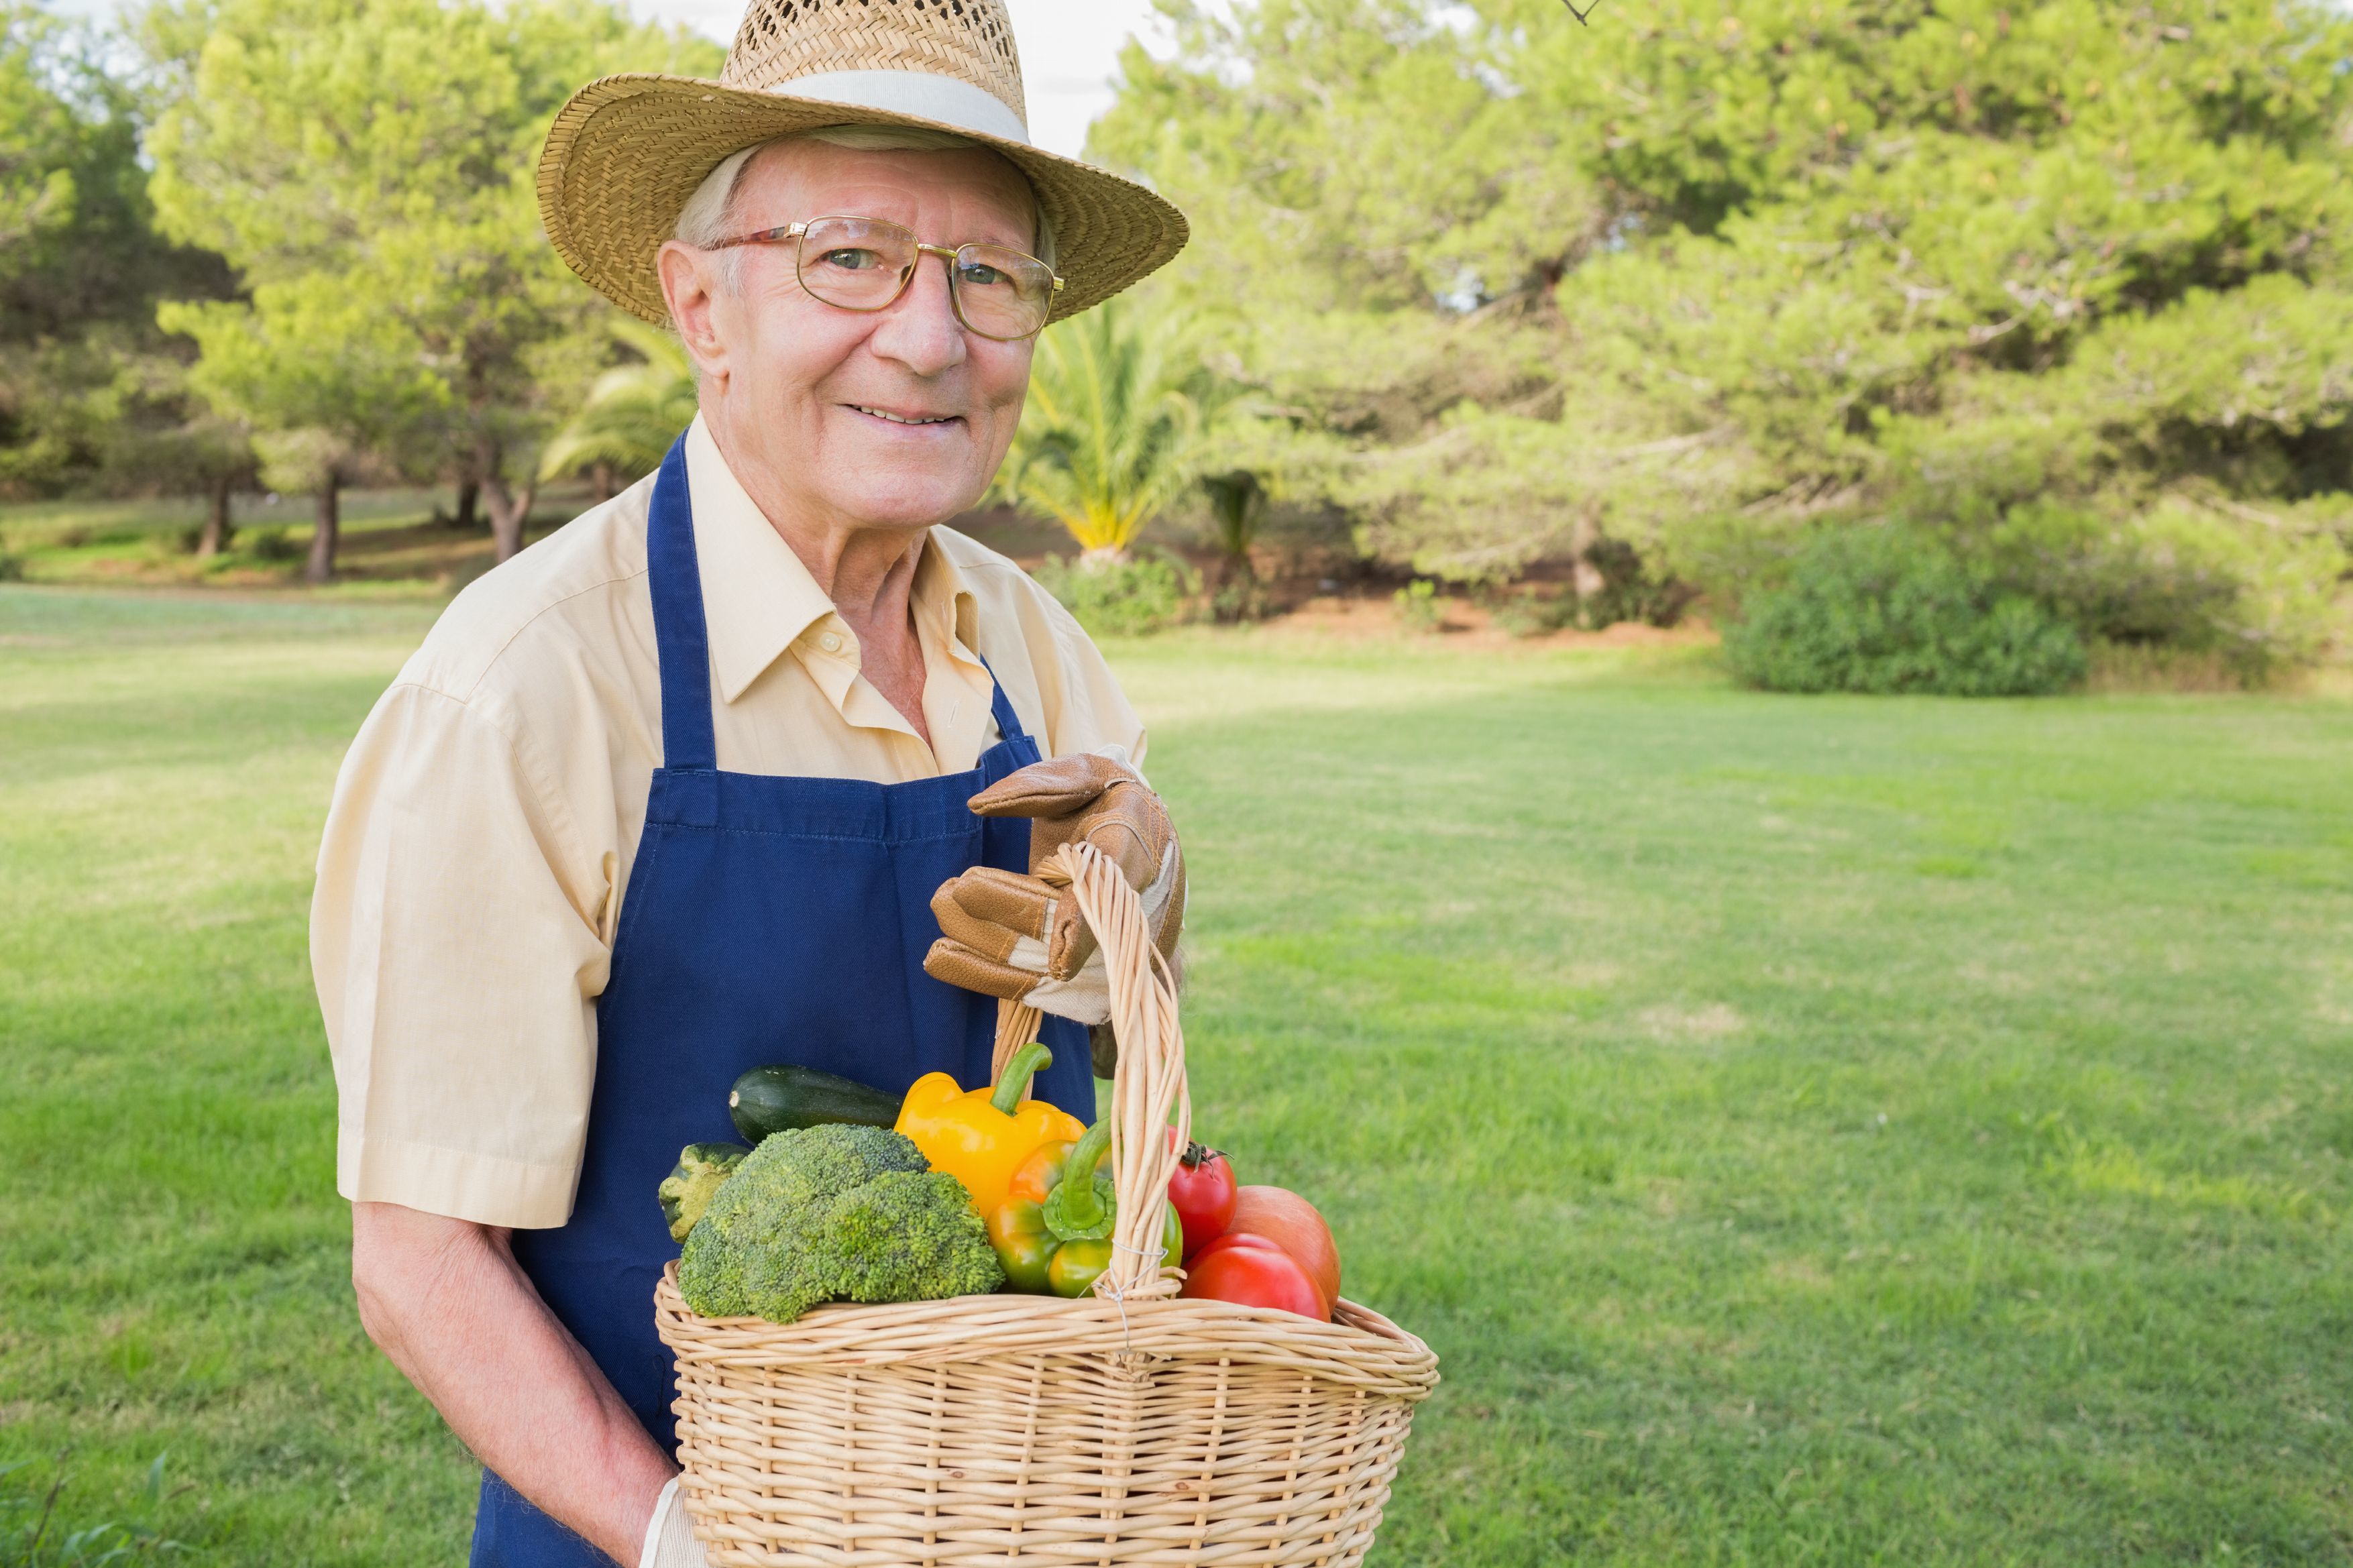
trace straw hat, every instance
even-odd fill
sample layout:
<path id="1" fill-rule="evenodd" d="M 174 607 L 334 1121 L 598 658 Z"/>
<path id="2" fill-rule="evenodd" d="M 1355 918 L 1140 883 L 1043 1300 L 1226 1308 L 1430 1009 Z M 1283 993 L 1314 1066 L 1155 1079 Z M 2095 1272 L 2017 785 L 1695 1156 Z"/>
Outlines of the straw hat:
<path id="1" fill-rule="evenodd" d="M 913 127 L 958 132 L 998 152 L 1026 174 L 1055 236 L 1065 288 L 1056 300 L 1056 320 L 1092 306 L 1151 273 L 1181 249 L 1189 231 L 1175 206 L 1131 180 L 1030 146 L 1019 61 L 1004 0 L 752 0 L 718 81 L 639 72 L 606 77 L 579 90 L 556 116 L 539 164 L 538 191 L 543 222 L 554 246 L 574 270 L 617 304 L 656 324 L 669 320 L 654 261 L 688 199 L 716 165 L 742 148 L 797 132 L 848 123 Z"/>

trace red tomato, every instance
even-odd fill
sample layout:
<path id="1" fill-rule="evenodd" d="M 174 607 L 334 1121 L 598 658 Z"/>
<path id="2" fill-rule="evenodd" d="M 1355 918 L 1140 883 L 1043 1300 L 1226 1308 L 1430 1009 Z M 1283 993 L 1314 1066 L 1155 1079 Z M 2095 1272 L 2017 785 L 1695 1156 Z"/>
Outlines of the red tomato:
<path id="1" fill-rule="evenodd" d="M 1187 1276 L 1179 1294 L 1186 1299 L 1221 1300 L 1247 1306 L 1278 1309 L 1319 1321 L 1330 1321 L 1330 1306 L 1306 1268 L 1273 1242 L 1252 1234 L 1229 1232 L 1205 1247 L 1187 1265 Z"/>
<path id="2" fill-rule="evenodd" d="M 1268 1237 L 1307 1268 L 1327 1300 L 1336 1302 L 1340 1297 L 1341 1259 L 1329 1226 L 1313 1205 L 1294 1193 L 1271 1185 L 1240 1186 L 1229 1229 Z"/>
<path id="3" fill-rule="evenodd" d="M 1171 1178 L 1168 1194 L 1179 1215 L 1183 1227 L 1185 1257 L 1189 1259 L 1200 1247 L 1225 1233 L 1232 1222 L 1237 1193 L 1236 1178 L 1230 1163 L 1223 1153 L 1195 1142 L 1188 1144 Z M 1173 1147 L 1176 1132 L 1172 1127 L 1167 1133 Z"/>

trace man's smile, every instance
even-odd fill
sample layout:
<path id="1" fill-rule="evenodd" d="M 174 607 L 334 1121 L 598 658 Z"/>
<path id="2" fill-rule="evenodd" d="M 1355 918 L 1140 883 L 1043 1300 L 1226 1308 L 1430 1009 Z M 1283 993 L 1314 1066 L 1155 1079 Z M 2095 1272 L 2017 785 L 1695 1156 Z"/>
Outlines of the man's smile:
<path id="1" fill-rule="evenodd" d="M 855 412 L 877 419 L 898 425 L 915 426 L 936 426 L 961 422 L 961 416 L 894 411 L 874 405 L 845 405 Z"/>

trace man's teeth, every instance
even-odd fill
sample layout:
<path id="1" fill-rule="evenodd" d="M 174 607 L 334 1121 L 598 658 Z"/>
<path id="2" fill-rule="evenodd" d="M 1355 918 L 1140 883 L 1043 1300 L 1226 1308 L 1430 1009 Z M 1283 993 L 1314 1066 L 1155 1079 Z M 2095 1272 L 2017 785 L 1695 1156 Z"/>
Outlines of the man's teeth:
<path id="1" fill-rule="evenodd" d="M 894 423 L 919 426 L 950 422 L 950 416 L 910 418 L 894 415 L 881 409 L 861 405 L 852 405 L 860 412 Z"/>

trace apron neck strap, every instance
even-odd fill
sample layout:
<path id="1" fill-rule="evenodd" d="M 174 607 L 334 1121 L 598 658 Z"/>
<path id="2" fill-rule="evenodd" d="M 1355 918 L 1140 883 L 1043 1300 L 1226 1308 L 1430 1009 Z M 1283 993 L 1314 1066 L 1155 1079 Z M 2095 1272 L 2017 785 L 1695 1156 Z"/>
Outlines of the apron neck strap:
<path id="1" fill-rule="evenodd" d="M 993 668 L 976 649 L 975 657 L 979 658 L 992 683 L 991 712 L 999 732 L 1000 741 L 1009 742 L 1026 738 L 1026 732 L 1001 681 L 996 678 Z"/>
<path id="2" fill-rule="evenodd" d="M 649 572 L 659 671 L 664 771 L 715 770 L 716 763 L 706 616 L 701 588 L 685 452 L 686 438 L 682 434 L 665 458 L 651 497 L 648 540 Z M 991 711 L 1003 742 L 1018 742 L 1027 734 L 1002 683 L 982 656 L 992 683 Z"/>
<path id="3" fill-rule="evenodd" d="M 652 494 L 648 538 L 649 572 L 659 670 L 664 771 L 714 770 L 715 757 L 707 627 L 693 531 L 685 438 L 682 434 L 664 459 Z"/>

